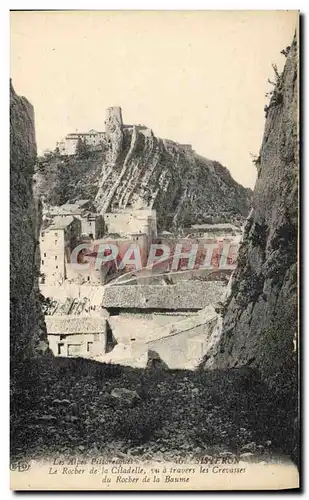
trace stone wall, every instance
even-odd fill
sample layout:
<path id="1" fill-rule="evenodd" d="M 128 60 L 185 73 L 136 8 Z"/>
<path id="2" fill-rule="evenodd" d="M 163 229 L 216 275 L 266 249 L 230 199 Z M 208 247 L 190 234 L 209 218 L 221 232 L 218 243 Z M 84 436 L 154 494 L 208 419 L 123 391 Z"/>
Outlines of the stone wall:
<path id="1" fill-rule="evenodd" d="M 108 320 L 117 344 L 111 352 L 95 357 L 98 362 L 112 363 L 144 368 L 149 365 L 149 359 L 161 359 L 165 367 L 171 369 L 197 369 L 208 347 L 208 343 L 217 317 L 214 307 L 209 306 L 195 314 L 186 317 L 175 314 L 173 320 L 167 324 L 154 326 L 148 317 L 143 321 L 142 314 L 135 318 L 126 314 L 125 323 L 122 316 L 110 316 Z"/>
<path id="2" fill-rule="evenodd" d="M 144 233 L 151 237 L 156 235 L 156 212 L 150 209 L 139 210 L 129 209 L 124 210 L 116 210 L 111 213 L 108 212 L 104 214 L 104 221 L 107 234 L 118 234 L 121 236 L 126 236 L 135 233 Z"/>
<path id="3" fill-rule="evenodd" d="M 33 195 L 33 171 L 36 158 L 36 145 L 34 123 L 34 113 L 32 105 L 23 97 L 17 96 L 11 84 L 10 91 L 10 302 L 11 364 L 23 358 L 28 358 L 48 351 L 48 345 L 45 324 L 41 309 L 38 281 L 40 269 L 39 237 L 40 217 L 40 207 L 35 203 Z"/>
<path id="4" fill-rule="evenodd" d="M 105 353 L 105 347 L 106 339 L 104 334 L 96 334 L 86 333 L 88 334 L 69 335 L 64 337 L 63 335 L 48 335 L 49 346 L 54 356 L 71 357 L 75 356 L 88 358 Z M 91 344 L 91 350 L 89 347 Z"/>
<path id="5" fill-rule="evenodd" d="M 161 337 L 169 334 L 169 330 L 165 331 L 161 328 L 169 324 L 173 324 L 179 321 L 183 321 L 187 317 L 184 312 L 182 315 L 172 314 L 154 314 L 145 312 L 145 314 L 130 314 L 126 313 L 108 317 L 108 322 L 111 328 L 114 337 L 118 343 L 128 344 L 141 342 L 146 343 L 152 338 Z"/>
<path id="6" fill-rule="evenodd" d="M 156 353 L 169 369 L 196 369 L 199 365 L 208 348 L 208 340 L 210 332 L 212 331 L 213 323 L 216 317 L 215 313 L 208 320 L 198 315 L 179 322 L 173 325 L 168 325 L 162 329 L 163 336 L 159 338 L 152 340 L 147 343 L 148 349 Z"/>

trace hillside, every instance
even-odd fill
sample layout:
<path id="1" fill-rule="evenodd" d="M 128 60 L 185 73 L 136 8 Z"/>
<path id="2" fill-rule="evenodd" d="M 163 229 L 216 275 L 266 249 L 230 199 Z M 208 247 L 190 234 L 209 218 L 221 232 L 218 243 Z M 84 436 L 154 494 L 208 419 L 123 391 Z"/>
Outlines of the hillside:
<path id="1" fill-rule="evenodd" d="M 52 358 L 44 361 L 34 361 L 28 368 L 28 375 L 19 396 L 22 403 L 21 409 L 17 406 L 18 400 L 14 400 L 11 411 L 14 425 L 11 442 L 13 460 L 52 458 L 61 454 L 71 457 L 78 456 L 105 457 L 109 462 L 115 457 L 134 462 L 157 461 L 173 462 L 180 460 L 187 464 L 208 455 L 224 457 L 235 455 L 246 462 L 267 462 L 273 459 L 285 461 L 291 447 L 291 433 L 286 421 L 285 411 L 274 404 L 273 394 L 258 379 L 254 385 L 250 383 L 252 374 L 245 370 L 224 370 L 195 372 L 187 370 L 144 370 L 116 365 L 105 364 L 83 359 Z M 111 396 L 112 391 L 119 387 L 128 389 L 136 395 L 136 400 L 131 403 Z"/>
<path id="2" fill-rule="evenodd" d="M 107 112 L 106 125 L 106 143 L 103 151 L 89 152 L 88 158 L 81 158 L 76 155 L 69 157 L 53 155 L 41 161 L 37 168 L 36 181 L 36 192 L 44 197 L 45 201 L 55 204 L 90 198 L 95 199 L 98 210 L 104 212 L 119 208 L 135 207 L 140 208 L 148 206 L 156 209 L 159 229 L 177 228 L 195 223 L 242 221 L 248 213 L 251 201 L 251 190 L 243 187 L 234 180 L 227 169 L 217 162 L 206 159 L 196 154 L 189 145 L 182 145 L 172 141 L 157 138 L 149 128 L 143 126 L 123 125 L 121 108 L 109 108 Z"/>
<path id="3" fill-rule="evenodd" d="M 80 199 L 94 199 L 97 193 L 102 164 L 105 160 L 105 154 L 101 151 L 91 152 L 87 158 L 81 158 L 74 156 L 61 157 L 60 155 L 53 154 L 38 160 L 36 166 L 36 171 L 34 176 L 35 192 L 44 201 L 49 204 L 55 205 L 59 205 L 63 204 L 69 200 L 74 201 Z"/>

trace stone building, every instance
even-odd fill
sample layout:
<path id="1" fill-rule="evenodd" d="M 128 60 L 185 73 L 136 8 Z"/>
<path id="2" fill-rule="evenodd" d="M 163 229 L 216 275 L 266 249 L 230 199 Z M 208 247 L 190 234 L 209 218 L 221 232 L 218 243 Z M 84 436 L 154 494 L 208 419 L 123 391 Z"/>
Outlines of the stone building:
<path id="1" fill-rule="evenodd" d="M 81 224 L 80 220 L 71 216 L 56 216 L 50 225 L 42 229 L 40 237 L 41 265 L 42 283 L 51 285 L 62 284 L 67 277 L 67 265 L 70 260 L 71 251 L 76 245 L 81 233 Z"/>
<path id="2" fill-rule="evenodd" d="M 97 239 L 102 237 L 104 232 L 104 221 L 102 215 L 91 212 L 83 214 L 80 218 L 81 222 L 81 231 L 82 235 L 91 237 L 89 238 Z"/>
<path id="3" fill-rule="evenodd" d="M 73 203 L 67 203 L 60 206 L 45 206 L 43 210 L 43 216 L 46 218 L 50 218 L 56 216 L 73 216 L 81 221 L 81 235 L 93 238 L 94 239 L 101 238 L 104 233 L 104 221 L 102 215 L 96 213 L 92 211 L 93 207 L 90 200 L 78 200 Z"/>
<path id="4" fill-rule="evenodd" d="M 97 131 L 92 129 L 88 132 L 81 132 L 69 133 L 65 138 L 60 141 L 56 143 L 56 148 L 57 147 L 61 155 L 68 155 L 68 156 L 76 154 L 76 150 L 79 140 L 81 140 L 88 146 L 98 146 L 104 142 L 105 138 L 105 133 Z"/>
<path id="5" fill-rule="evenodd" d="M 144 233 L 150 238 L 157 237 L 157 229 L 156 210 L 150 208 L 138 209 L 131 208 L 119 209 L 115 208 L 112 212 L 108 212 L 103 215 L 106 228 L 106 232 L 109 234 L 119 234 L 119 236 L 125 236 L 129 234 Z"/>
<path id="6" fill-rule="evenodd" d="M 53 316 L 45 316 L 45 320 L 46 324 L 49 346 L 55 356 L 74 357 L 90 357 L 96 355 L 100 355 L 106 352 L 106 319 L 101 316 L 76 316 L 72 315 L 60 316 L 51 315 Z"/>

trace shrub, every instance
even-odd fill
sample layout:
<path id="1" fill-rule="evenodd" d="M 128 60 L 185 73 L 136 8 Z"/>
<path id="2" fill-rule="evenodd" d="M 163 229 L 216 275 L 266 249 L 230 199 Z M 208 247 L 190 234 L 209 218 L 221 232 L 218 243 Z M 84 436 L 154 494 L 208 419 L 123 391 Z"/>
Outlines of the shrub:
<path id="1" fill-rule="evenodd" d="M 123 367 L 120 365 L 116 365 L 109 363 L 105 364 L 100 364 L 100 366 L 97 366 L 95 372 L 95 377 L 97 381 L 103 381 L 106 379 L 117 378 L 122 376 L 124 371 Z"/>
<path id="2" fill-rule="evenodd" d="M 59 358 L 55 360 L 56 370 L 59 376 L 63 377 L 72 375 L 72 373 L 79 377 L 90 377 L 99 382 L 103 382 L 104 380 L 119 377 L 121 377 L 123 373 L 123 367 L 119 365 L 114 365 L 110 363 L 100 363 L 89 359 L 81 358 Z"/>
<path id="3" fill-rule="evenodd" d="M 283 101 L 282 87 L 283 81 L 282 77 L 283 75 L 279 73 L 277 66 L 274 62 L 272 65 L 272 67 L 274 71 L 274 81 L 268 79 L 268 83 L 272 85 L 273 89 L 269 92 L 265 93 L 265 97 L 271 98 L 270 99 L 269 105 L 265 105 L 264 109 L 265 113 L 265 117 L 267 118 L 270 108 L 278 105 L 282 103 Z"/>
<path id="4" fill-rule="evenodd" d="M 115 439 L 116 438 L 125 439 L 126 441 L 130 441 L 134 444 L 140 444 L 150 440 L 156 431 L 162 428 L 163 424 L 163 417 L 162 412 L 158 412 L 157 405 L 153 403 L 151 404 L 142 403 L 141 405 L 131 409 L 126 413 L 117 414 L 112 432 Z"/>

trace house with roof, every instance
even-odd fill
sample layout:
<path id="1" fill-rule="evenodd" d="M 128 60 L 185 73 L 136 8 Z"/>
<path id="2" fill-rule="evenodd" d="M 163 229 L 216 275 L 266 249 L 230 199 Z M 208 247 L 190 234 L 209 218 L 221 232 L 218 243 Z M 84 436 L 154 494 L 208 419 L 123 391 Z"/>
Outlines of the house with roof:
<path id="1" fill-rule="evenodd" d="M 73 216 L 81 221 L 81 235 L 93 238 L 94 239 L 101 238 L 104 233 L 104 221 L 102 215 L 94 212 L 92 204 L 90 200 L 78 200 L 73 203 L 66 203 L 60 206 L 45 206 L 43 210 L 43 216 L 47 218 L 58 216 Z"/>
<path id="2" fill-rule="evenodd" d="M 55 356 L 74 357 L 90 357 L 100 355 L 106 352 L 107 337 L 106 318 L 102 315 L 95 316 L 89 315 L 85 316 L 81 315 L 69 315 L 57 315 L 45 316 L 45 320 L 47 331 L 49 346 Z"/>

